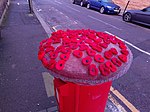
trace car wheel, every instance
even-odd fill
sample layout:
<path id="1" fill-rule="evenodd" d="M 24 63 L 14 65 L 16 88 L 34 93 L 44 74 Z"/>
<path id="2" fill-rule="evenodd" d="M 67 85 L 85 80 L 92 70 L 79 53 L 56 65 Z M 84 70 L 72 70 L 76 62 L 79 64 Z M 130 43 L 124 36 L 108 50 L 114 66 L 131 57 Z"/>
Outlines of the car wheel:
<path id="1" fill-rule="evenodd" d="M 102 6 L 100 9 L 100 13 L 103 14 L 105 12 L 105 8 Z"/>
<path id="2" fill-rule="evenodd" d="M 75 4 L 75 0 L 73 0 L 73 4 Z"/>
<path id="3" fill-rule="evenodd" d="M 123 15 L 123 20 L 126 22 L 130 22 L 132 18 L 132 17 L 131 13 L 128 13 L 128 12 Z"/>
<path id="4" fill-rule="evenodd" d="M 83 1 L 81 1 L 80 4 L 81 7 L 83 7 Z"/>
<path id="5" fill-rule="evenodd" d="M 90 4 L 88 2 L 87 7 L 87 9 L 90 9 Z"/>

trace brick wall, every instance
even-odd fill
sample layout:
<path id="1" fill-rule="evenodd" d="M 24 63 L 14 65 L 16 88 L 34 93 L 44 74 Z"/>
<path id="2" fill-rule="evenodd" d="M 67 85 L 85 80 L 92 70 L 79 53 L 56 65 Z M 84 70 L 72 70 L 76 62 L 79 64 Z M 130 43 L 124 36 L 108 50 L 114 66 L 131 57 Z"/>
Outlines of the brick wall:
<path id="1" fill-rule="evenodd" d="M 130 0 L 130 2 L 128 8 L 129 9 L 142 9 L 148 6 L 150 6 L 150 0 Z M 122 9 L 124 9 L 128 1 L 129 0 L 113 0 L 115 3 L 122 7 Z"/>

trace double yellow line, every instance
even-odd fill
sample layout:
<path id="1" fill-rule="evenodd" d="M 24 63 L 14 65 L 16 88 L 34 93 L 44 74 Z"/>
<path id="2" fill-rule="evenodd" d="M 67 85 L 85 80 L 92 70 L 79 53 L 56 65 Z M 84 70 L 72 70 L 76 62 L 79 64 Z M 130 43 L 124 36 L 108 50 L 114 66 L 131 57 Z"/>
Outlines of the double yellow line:
<path id="1" fill-rule="evenodd" d="M 133 106 L 123 95 L 120 95 L 122 94 L 118 92 L 120 91 L 113 89 L 115 88 L 111 87 L 110 90 L 113 94 L 121 100 L 132 112 L 141 112 Z M 113 102 L 113 101 L 112 97 L 109 97 L 110 100 L 116 105 L 117 105 L 119 104 L 115 104 L 117 102 Z M 126 112 L 124 109 L 123 112 Z"/>

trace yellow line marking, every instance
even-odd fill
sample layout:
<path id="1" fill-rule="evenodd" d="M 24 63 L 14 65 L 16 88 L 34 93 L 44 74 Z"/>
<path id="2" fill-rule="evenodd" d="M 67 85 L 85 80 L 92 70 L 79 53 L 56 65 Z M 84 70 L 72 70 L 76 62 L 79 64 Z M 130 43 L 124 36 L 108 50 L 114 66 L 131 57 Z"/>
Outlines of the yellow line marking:
<path id="1" fill-rule="evenodd" d="M 110 93 L 108 97 L 109 99 L 113 104 L 114 105 L 116 106 L 119 111 L 120 112 L 128 112 L 123 108 L 125 107 L 122 107 L 114 97 L 113 97 Z"/>
<path id="2" fill-rule="evenodd" d="M 132 112 L 141 112 L 135 108 L 127 99 L 116 90 L 112 87 L 111 86 L 110 91 L 120 99 Z"/>

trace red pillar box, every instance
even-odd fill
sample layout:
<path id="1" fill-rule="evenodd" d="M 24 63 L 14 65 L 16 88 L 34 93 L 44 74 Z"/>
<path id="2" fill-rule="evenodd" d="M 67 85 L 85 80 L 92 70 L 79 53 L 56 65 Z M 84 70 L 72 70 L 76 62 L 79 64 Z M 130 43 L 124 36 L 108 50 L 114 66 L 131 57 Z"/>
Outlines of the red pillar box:
<path id="1" fill-rule="evenodd" d="M 64 31 L 60 30 L 56 32 L 52 33 L 51 37 L 47 39 L 42 41 L 40 44 L 38 56 L 39 60 L 41 60 L 43 64 L 55 78 L 54 81 L 55 95 L 58 101 L 59 107 L 59 112 L 104 112 L 107 99 L 111 84 L 113 80 L 118 78 L 125 74 L 129 68 L 131 64 L 133 57 L 131 52 L 127 46 L 122 41 L 118 39 L 114 36 L 92 30 L 85 30 L 70 30 Z"/>
<path id="2" fill-rule="evenodd" d="M 55 96 L 56 96 L 59 106 L 59 111 L 62 112 L 103 112 L 105 110 L 105 106 L 107 101 L 109 90 L 110 92 L 110 87 L 112 83 L 113 82 L 107 82 L 99 85 L 93 86 L 89 86 L 74 84 L 76 83 L 65 82 L 59 79 L 55 78 L 54 81 Z"/>

